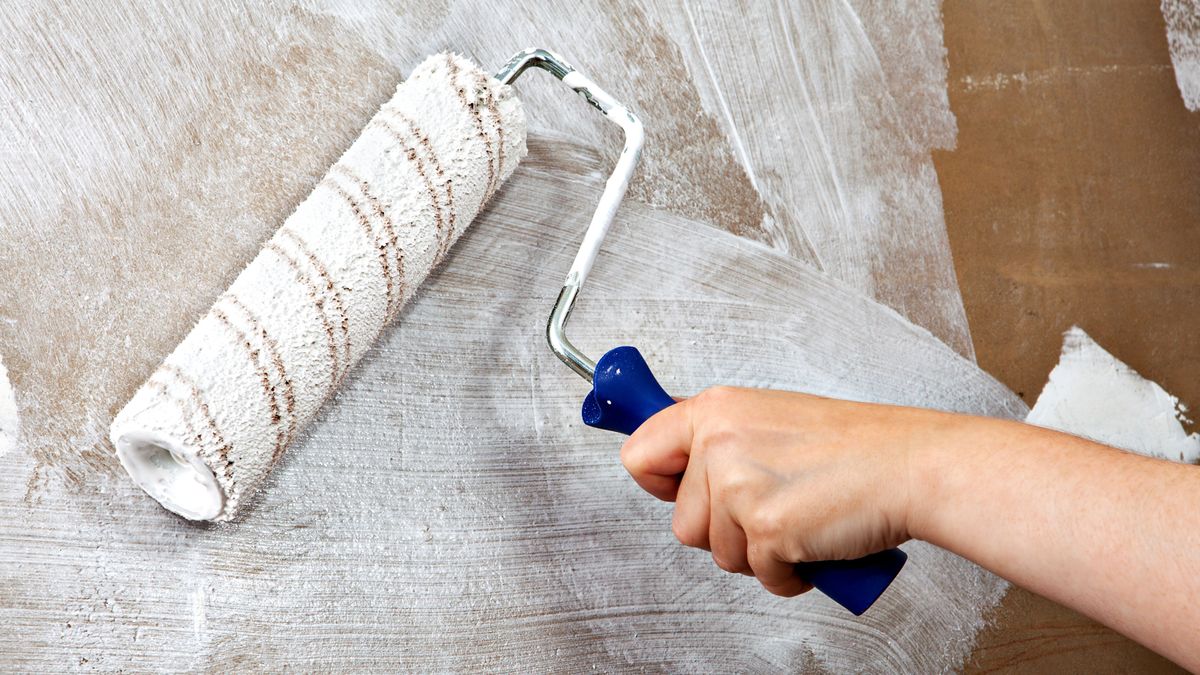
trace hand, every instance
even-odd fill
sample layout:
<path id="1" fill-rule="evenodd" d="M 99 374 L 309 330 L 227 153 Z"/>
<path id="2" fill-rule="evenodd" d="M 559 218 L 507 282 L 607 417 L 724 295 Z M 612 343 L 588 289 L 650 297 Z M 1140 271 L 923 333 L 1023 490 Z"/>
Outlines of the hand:
<path id="1" fill-rule="evenodd" d="M 1141 457 L 1069 435 L 1016 422 L 910 408 L 849 402 L 793 393 L 719 387 L 669 407 L 646 421 L 622 447 L 622 461 L 635 480 L 652 495 L 676 503 L 672 529 L 683 544 L 710 550 L 717 565 L 730 572 L 753 573 L 770 592 L 791 597 L 809 589 L 794 573 L 793 563 L 861 557 L 915 537 L 950 550 L 1015 583 L 1082 612 L 1138 640 L 1191 669 L 1200 672 L 1195 626 L 1200 625 L 1200 538 L 1182 515 L 1200 512 L 1200 467 Z"/>
<path id="2" fill-rule="evenodd" d="M 755 575 L 769 592 L 791 597 L 811 588 L 794 574 L 793 563 L 819 560 L 852 559 L 897 545 L 910 537 L 909 519 L 912 496 L 910 477 L 913 446 L 919 445 L 923 431 L 953 423 L 957 416 L 923 410 L 848 402 L 795 393 L 718 387 L 665 409 L 643 424 L 622 447 L 622 462 L 641 487 L 660 499 L 676 502 L 672 531 L 683 545 L 711 550 L 715 564 L 726 571 Z"/>

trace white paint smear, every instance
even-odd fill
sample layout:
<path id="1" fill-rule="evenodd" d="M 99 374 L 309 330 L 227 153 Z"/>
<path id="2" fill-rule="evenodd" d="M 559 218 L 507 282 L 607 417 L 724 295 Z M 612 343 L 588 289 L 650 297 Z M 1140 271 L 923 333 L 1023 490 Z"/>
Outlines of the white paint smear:
<path id="1" fill-rule="evenodd" d="M 198 643 L 205 639 L 207 625 L 205 601 L 206 601 L 206 594 L 204 588 L 198 588 L 189 594 L 189 598 L 192 606 L 193 630 L 193 636 Z"/>
<path id="2" fill-rule="evenodd" d="M 858 16 L 886 80 L 890 97 L 894 100 L 900 123 L 919 146 L 928 149 L 955 149 L 958 124 L 948 101 L 947 75 L 948 71 L 947 51 L 943 42 L 942 0 L 847 0 Z"/>
<path id="3" fill-rule="evenodd" d="M 777 387 L 1020 418 L 1027 410 L 1011 393 L 877 298 L 969 355 L 969 337 L 953 272 L 928 145 L 948 143 L 939 74 L 919 64 L 937 61 L 941 28 L 932 0 L 911 17 L 868 3 L 759 3 L 745 21 L 708 3 L 583 1 L 570 6 L 508 0 L 485 12 L 472 2 L 329 2 L 165 5 L 6 3 L 0 9 L 0 83 L 13 92 L 0 177 L 0 313 L 20 319 L 0 335 L 22 367 L 23 436 L 36 439 L 0 473 L 0 662 L 5 670 L 580 670 L 584 669 L 942 671 L 959 667 L 1005 583 L 954 555 L 914 542 L 902 579 L 868 615 L 856 620 L 815 593 L 789 602 L 715 569 L 707 555 L 677 546 L 669 532 L 669 508 L 639 493 L 618 465 L 619 438 L 582 428 L 577 418 L 583 383 L 548 354 L 543 335 L 545 319 L 619 143 L 610 125 L 552 78 L 532 72 L 516 84 L 534 130 L 577 141 L 548 145 L 554 158 L 532 156 L 377 348 L 363 362 L 235 526 L 193 527 L 161 510 L 126 478 L 102 440 L 107 420 L 189 329 L 356 135 L 403 74 L 427 54 L 451 48 L 495 67 L 527 45 L 555 47 L 647 120 L 645 167 L 630 194 L 661 209 L 623 208 L 572 321 L 570 333 L 592 355 L 625 341 L 641 347 L 672 392 L 689 393 L 716 382 Z M 199 615 L 192 590 L 207 588 Z"/>
<path id="4" fill-rule="evenodd" d="M 255 156 L 271 156 L 270 172 L 324 171 L 287 156 L 318 138 L 328 148 L 344 148 L 401 74 L 428 54 L 453 49 L 494 70 L 518 50 L 534 45 L 555 48 L 643 117 L 649 138 L 632 195 L 643 202 L 771 244 L 825 270 L 925 327 L 967 357 L 973 351 L 950 252 L 930 148 L 953 146 L 955 127 L 948 103 L 939 0 L 760 2 L 739 6 L 678 0 L 580 1 L 569 6 L 526 0 L 505 0 L 480 11 L 477 3 L 313 0 L 289 5 L 270 3 L 145 4 L 135 11 L 105 3 L 56 6 L 40 1 L 5 4 L 0 13 L 0 81 L 12 91 L 13 110 L 5 117 L 8 161 L 0 162 L 0 219 L 20 223 L 73 219 L 59 211 L 81 204 L 127 204 L 141 200 L 148 189 L 186 204 L 195 199 L 195 182 L 170 195 L 162 178 L 164 164 L 213 152 L 225 143 L 243 143 L 236 168 L 224 163 L 221 171 L 247 173 L 237 190 L 270 182 L 252 169 Z M 603 152 L 609 166 L 621 148 L 613 129 L 550 77 L 532 73 L 517 86 L 536 133 L 565 133 Z M 222 179 L 208 175 L 202 185 L 215 190 Z M 136 179 L 147 171 L 156 178 L 146 186 Z"/>
<path id="5" fill-rule="evenodd" d="M 1030 87 L 1036 87 L 1060 83 L 1066 80 L 1074 80 L 1114 73 L 1129 73 L 1133 71 L 1145 74 L 1152 74 L 1164 71 L 1171 67 L 1165 64 L 1131 65 L 1106 64 L 1085 66 L 1058 66 L 1041 69 L 1007 73 L 999 72 L 982 76 L 963 75 L 957 82 L 964 92 L 989 91 L 999 91 L 1014 87 L 1023 90 Z"/>
<path id="6" fill-rule="evenodd" d="M 14 392 L 10 383 L 7 372 L 2 359 L 0 359 L 0 456 L 4 455 L 15 448 L 19 432 L 19 420 Z"/>
<path id="7" fill-rule="evenodd" d="M 1065 333 L 1061 357 L 1027 419 L 1030 423 L 1076 434 L 1110 445 L 1154 457 L 1195 464 L 1200 460 L 1200 434 L 1188 434 L 1179 420 L 1185 410 L 1178 400 L 1157 384 L 1144 378 L 1103 349 L 1079 327 L 1073 327 Z"/>
<path id="8" fill-rule="evenodd" d="M 1192 111 L 1200 110 L 1200 0 L 1161 0 L 1161 9 L 1166 25 L 1168 43 L 1177 83 L 1186 107 Z"/>
<path id="9" fill-rule="evenodd" d="M 763 2 L 748 5 L 660 0 L 658 14 L 682 14 L 687 23 L 663 22 L 681 46 L 706 110 L 720 121 L 775 222 L 770 241 L 928 328 L 959 352 L 973 359 L 973 349 L 951 257 L 939 188 L 929 149 L 953 144 L 955 125 L 946 100 L 945 67 L 939 4 L 913 1 L 891 9 L 890 3 L 876 3 L 862 16 L 847 1 Z M 903 79 L 912 76 L 912 87 L 895 96 Z"/>
<path id="10" fill-rule="evenodd" d="M 12 463 L 0 488 L 1 659 L 12 669 L 53 670 L 76 666 L 81 656 L 98 669 L 503 670 L 823 670 L 867 672 L 939 672 L 960 667 L 983 620 L 1007 587 L 1002 580 L 943 550 L 916 541 L 905 545 L 912 559 L 893 587 L 867 615 L 856 619 L 817 593 L 790 600 L 767 595 L 754 580 L 717 571 L 707 553 L 680 547 L 670 532 L 670 507 L 641 493 L 619 465 L 620 437 L 584 427 L 578 419 L 586 384 L 555 359 L 544 344 L 544 323 L 600 189 L 534 152 L 470 230 L 280 466 L 241 522 L 228 526 L 193 527 L 163 511 L 123 476 L 94 475 L 81 484 L 47 481 L 27 504 L 28 457 Z M 568 330 L 592 356 L 621 343 L 638 345 L 670 391 L 686 395 L 714 383 L 791 388 L 828 395 L 1020 418 L 1028 411 L 1011 392 L 921 329 L 815 270 L 764 246 L 635 204 L 626 204 L 585 288 Z M 192 639 L 198 629 L 196 587 L 203 587 L 203 642 Z"/>

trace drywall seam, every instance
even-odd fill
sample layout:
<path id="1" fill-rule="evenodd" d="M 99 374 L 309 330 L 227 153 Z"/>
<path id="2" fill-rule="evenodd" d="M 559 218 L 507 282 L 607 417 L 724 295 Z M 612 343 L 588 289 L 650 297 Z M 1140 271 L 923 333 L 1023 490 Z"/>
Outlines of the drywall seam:
<path id="1" fill-rule="evenodd" d="M 1168 44 L 1177 84 L 1186 107 L 1192 111 L 1200 110 L 1200 0 L 1161 0 L 1161 9 L 1166 25 Z"/>
<path id="2" fill-rule="evenodd" d="M 1026 420 L 1032 424 L 1065 431 L 1145 455 L 1193 464 L 1200 462 L 1200 434 L 1188 434 L 1180 421 L 1187 408 L 1156 383 L 1146 379 L 1102 348 L 1081 328 L 1075 326 L 1065 332 L 1061 356 Z"/>

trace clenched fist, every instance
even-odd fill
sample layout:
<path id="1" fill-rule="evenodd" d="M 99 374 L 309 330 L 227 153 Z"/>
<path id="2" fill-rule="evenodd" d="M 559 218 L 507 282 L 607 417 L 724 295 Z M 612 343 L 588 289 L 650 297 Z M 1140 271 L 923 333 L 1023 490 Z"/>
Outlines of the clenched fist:
<path id="1" fill-rule="evenodd" d="M 932 417 L 951 425 L 957 417 L 924 410 L 838 401 L 796 393 L 717 387 L 668 408 L 648 420 L 622 447 L 622 462 L 639 485 L 658 498 L 676 503 L 672 530 L 684 545 L 711 550 L 716 565 L 727 571 L 754 575 L 771 592 L 790 597 L 810 588 L 793 573 L 793 563 L 821 560 L 852 559 L 897 545 L 910 537 L 912 447 L 917 438 L 903 429 L 928 426 Z"/>

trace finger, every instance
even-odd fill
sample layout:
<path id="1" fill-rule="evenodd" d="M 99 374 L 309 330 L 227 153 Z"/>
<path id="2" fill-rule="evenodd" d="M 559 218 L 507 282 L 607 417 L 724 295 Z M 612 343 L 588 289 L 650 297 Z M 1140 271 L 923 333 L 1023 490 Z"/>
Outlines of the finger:
<path id="1" fill-rule="evenodd" d="M 787 597 L 793 597 L 808 591 L 813 587 L 796 575 L 793 563 L 783 560 L 772 551 L 763 546 L 750 545 L 748 552 L 748 561 L 755 575 L 766 590 L 776 595 Z"/>
<path id="2" fill-rule="evenodd" d="M 727 511 L 718 506 L 715 513 L 710 515 L 709 536 L 709 541 L 714 562 L 719 568 L 732 573 L 748 573 L 750 569 L 747 557 L 747 542 L 745 534 L 741 527 L 734 521 Z"/>
<path id="3" fill-rule="evenodd" d="M 647 492 L 660 500 L 670 502 L 676 501 L 680 480 L 680 476 L 662 476 L 651 474 L 643 474 L 632 476 L 638 485 Z"/>
<path id="4" fill-rule="evenodd" d="M 697 457 L 690 462 L 679 485 L 672 525 L 672 529 L 677 539 L 686 546 L 709 549 L 710 498 L 705 464 L 701 458 Z"/>
<path id="5" fill-rule="evenodd" d="M 644 475 L 677 476 L 685 471 L 688 465 L 692 442 L 692 428 L 689 401 L 683 401 L 664 409 L 643 423 L 625 443 L 621 451 L 621 461 L 635 480 Z"/>

